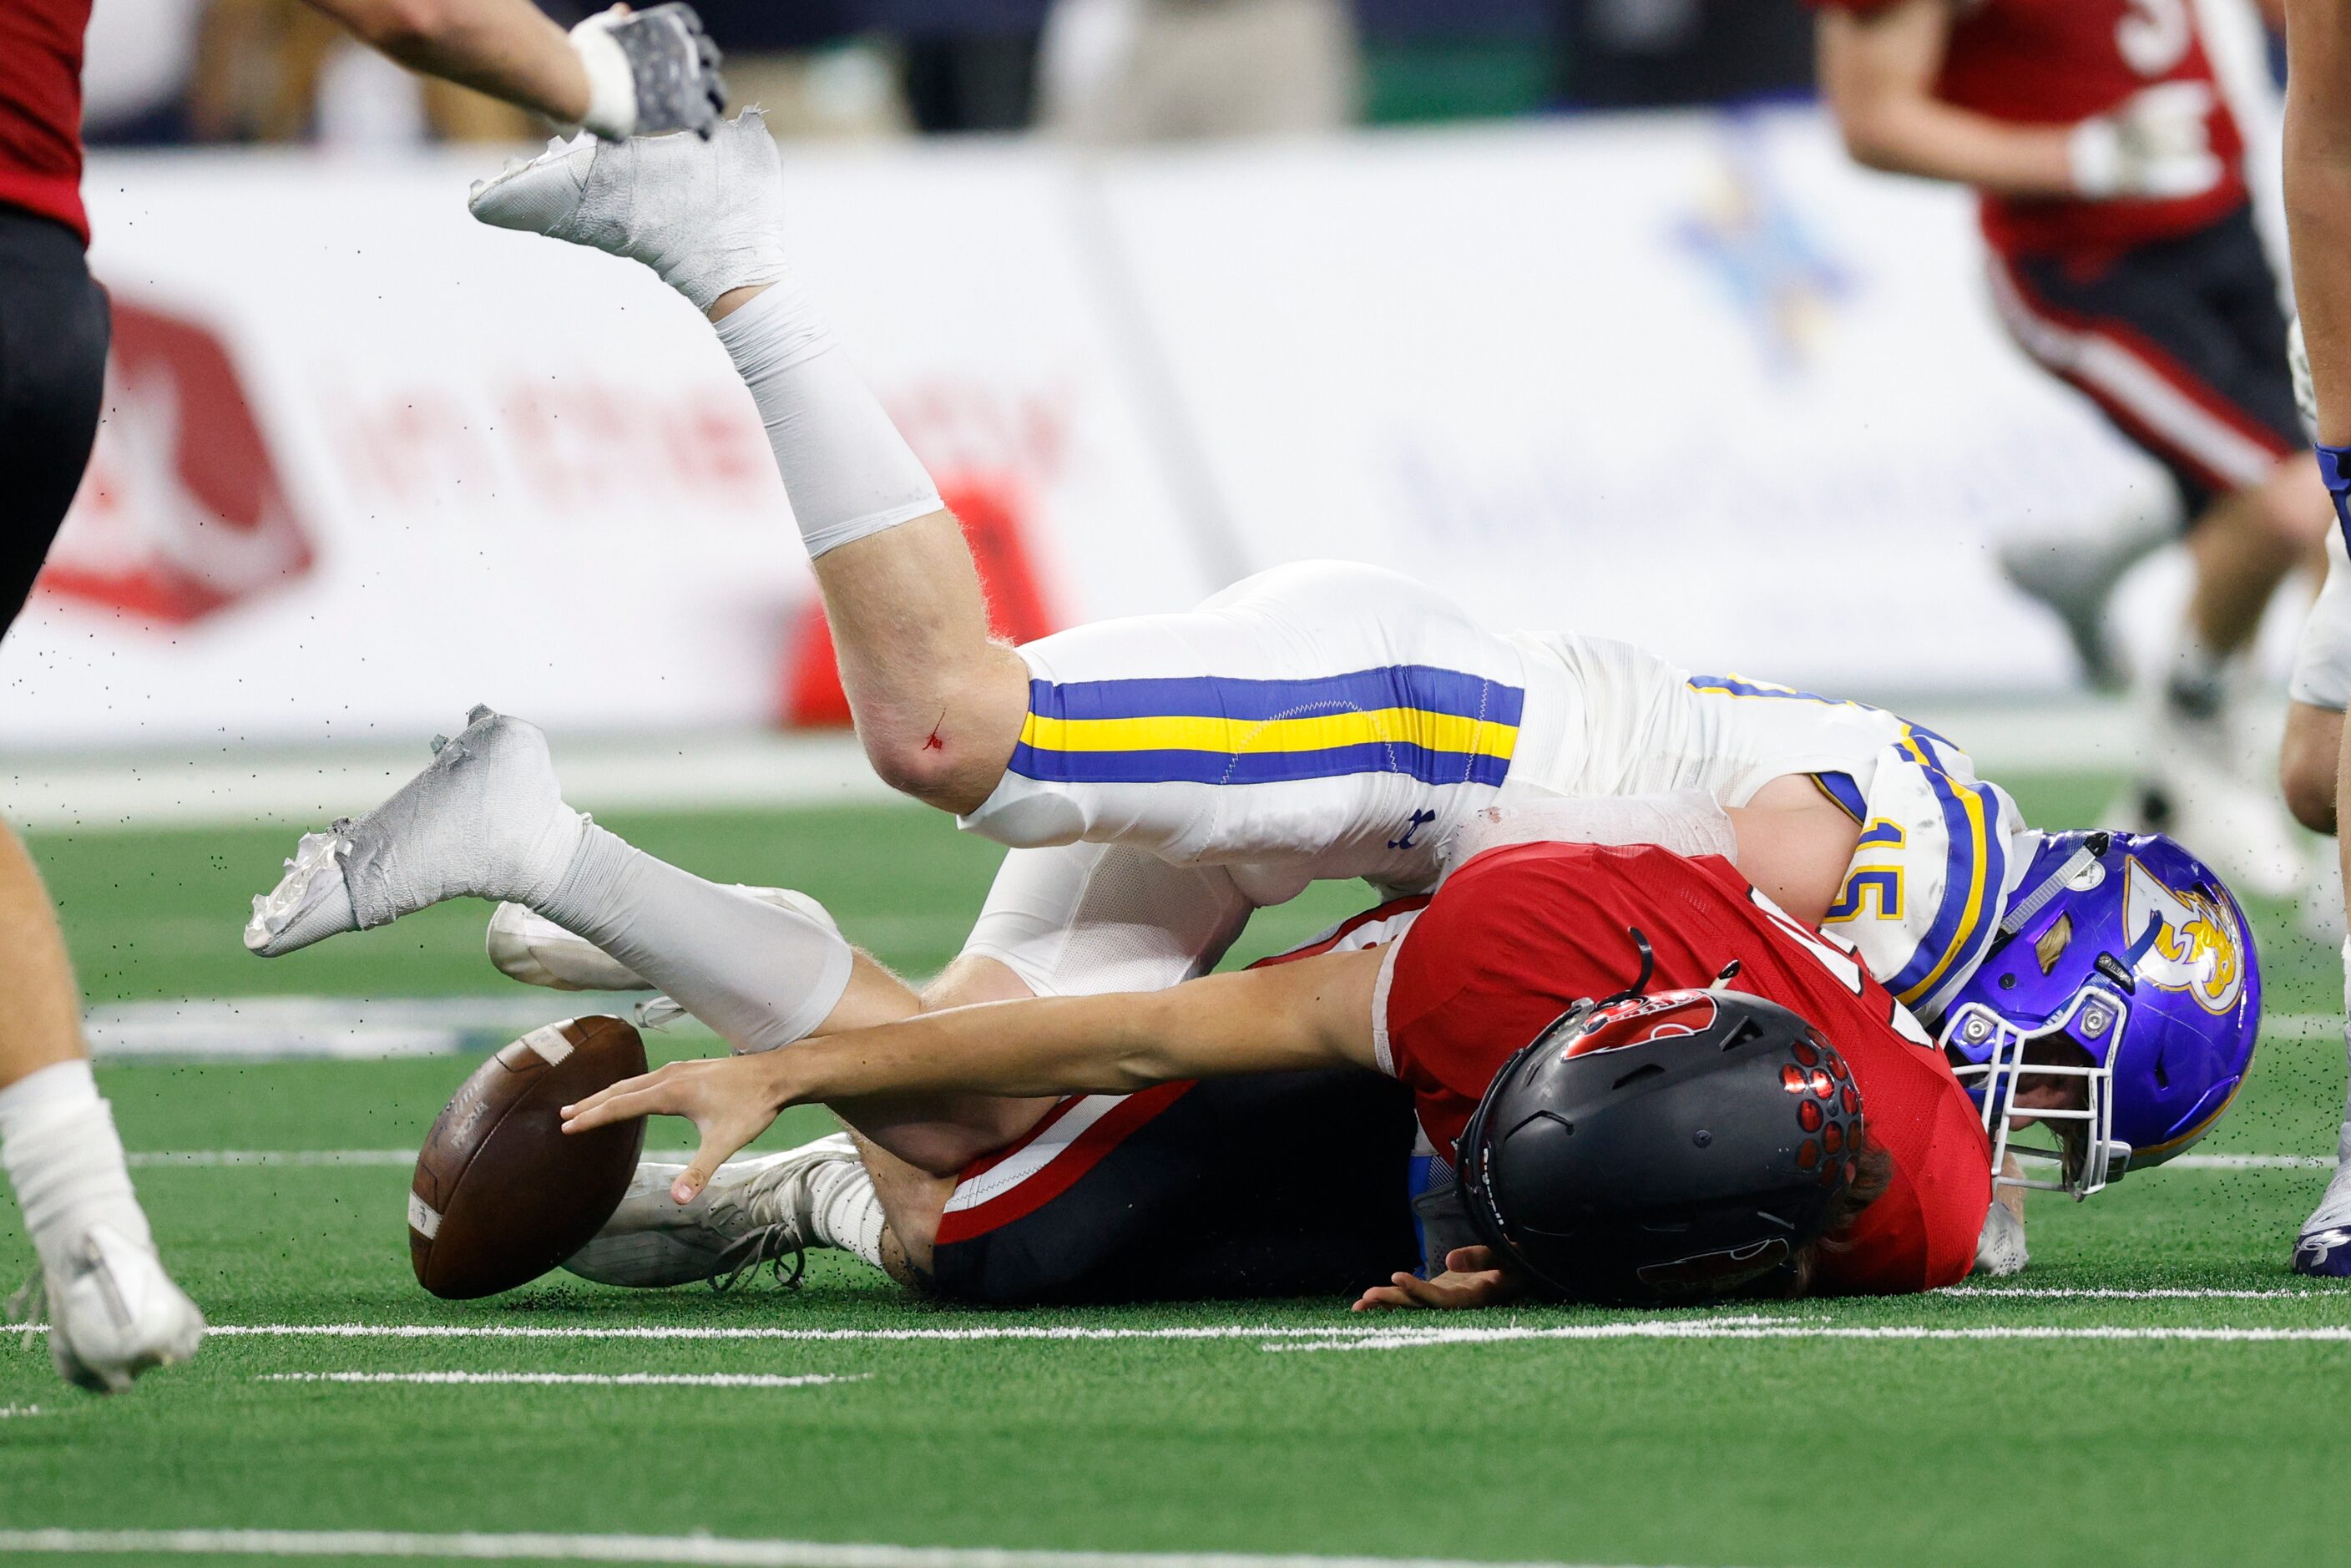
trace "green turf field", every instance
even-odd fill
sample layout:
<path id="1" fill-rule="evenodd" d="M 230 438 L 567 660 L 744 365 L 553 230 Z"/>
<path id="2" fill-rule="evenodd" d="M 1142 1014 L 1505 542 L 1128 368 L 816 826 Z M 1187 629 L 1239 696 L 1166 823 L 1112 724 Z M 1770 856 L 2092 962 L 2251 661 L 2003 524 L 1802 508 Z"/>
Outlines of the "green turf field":
<path id="1" fill-rule="evenodd" d="M 1332 1301 L 1232 1302 L 1117 1312 L 988 1314 L 925 1306 L 833 1254 L 814 1259 L 801 1291 L 626 1293 L 561 1277 L 484 1304 L 439 1303 L 413 1285 L 402 1232 L 402 1165 L 144 1163 L 137 1175 L 167 1257 L 220 1328 L 198 1362 L 101 1402 L 57 1385 L 38 1341 L 0 1341 L 0 1529 L 554 1532 L 924 1547 L 1329 1554 L 1692 1565 L 2316 1563 L 2351 1560 L 2330 1506 L 2351 1449 L 2351 1297 L 2290 1276 L 2285 1249 L 2323 1171 L 2208 1166 L 2137 1175 L 2085 1206 L 2035 1201 L 2032 1268 L 2008 1291 L 1662 1315 L 1552 1310 L 1365 1322 Z M 483 906 L 460 905 L 265 965 L 236 945 L 245 898 L 272 881 L 288 831 L 52 837 L 38 841 L 95 1003 L 289 992 L 365 998 L 512 991 L 479 956 Z M 924 812 L 868 810 L 613 819 L 618 831 L 708 875 L 800 885 L 831 905 L 852 937 L 914 973 L 950 956 L 998 852 Z M 411 1149 L 471 1058 L 110 1066 L 101 1071 L 129 1147 L 143 1155 Z M 2310 1155 L 2330 1151 L 2343 1077 L 2335 961 L 2271 910 L 2262 923 L 2273 1025 L 2238 1109 L 2199 1155 Z M 687 1542 L 643 1554 L 888 1568 L 1015 1568 L 1029 1560 L 827 1554 Z M 362 1383 L 313 1375 L 533 1374 L 835 1378 L 792 1385 Z M 1361 891 L 1332 887 L 1263 919 L 1248 951 L 1268 951 L 1356 906 Z M 2088 820 L 2106 798 L 2099 779 L 2023 780 L 2035 821 Z M 11 1210 L 0 1218 L 0 1270 L 29 1260 Z M 625 1543 L 553 1542 L 547 1551 L 629 1561 Z M 450 1333 L 365 1336 L 320 1325 L 438 1325 Z M 821 1130 L 820 1115 L 795 1113 L 787 1137 Z"/>

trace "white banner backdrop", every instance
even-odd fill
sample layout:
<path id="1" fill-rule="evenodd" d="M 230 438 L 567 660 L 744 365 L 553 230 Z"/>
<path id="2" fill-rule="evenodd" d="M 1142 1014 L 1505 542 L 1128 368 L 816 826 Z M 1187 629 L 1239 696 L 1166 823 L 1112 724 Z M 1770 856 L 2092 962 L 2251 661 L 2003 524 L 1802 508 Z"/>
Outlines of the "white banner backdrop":
<path id="1" fill-rule="evenodd" d="M 298 741 L 448 730 L 479 700 L 575 730 L 766 722 L 814 590 L 752 406 L 705 323 L 640 267 L 534 236 L 483 229 L 464 212 L 465 183 L 497 160 L 477 152 L 388 162 L 255 154 L 97 159 L 87 182 L 97 235 L 91 266 L 117 299 L 118 341 L 110 418 L 50 571 L 51 586 L 9 639 L 0 729 L 9 745 Z M 1212 590 L 1169 509 L 1071 226 L 1070 170 L 1013 151 L 893 150 L 788 158 L 799 257 L 871 380 L 950 495 L 978 497 L 1019 526 L 1047 614 L 1061 622 L 1192 601 Z"/>
<path id="2" fill-rule="evenodd" d="M 2063 682 L 2069 667 L 2051 622 L 2001 584 L 1989 551 L 1995 536 L 2022 527 L 2097 526 L 2121 507 L 2168 504 L 2160 472 L 2110 434 L 2092 408 L 2022 361 L 1991 319 L 1969 199 L 1953 190 L 1859 172 L 1810 110 L 1739 118 L 1644 117 L 1535 133 L 1476 131 L 1130 164 L 1109 188 L 1130 257 L 1247 569 L 1303 555 L 1360 556 L 1431 580 L 1500 623 L 1575 628 L 1638 641 L 1698 669 L 1731 668 L 1839 692 L 2028 688 Z"/>
<path id="3" fill-rule="evenodd" d="M 1087 159 L 1040 143 L 787 151 L 798 256 L 861 364 L 949 492 L 1010 517 L 1050 622 L 1185 606 L 1240 572 L 1317 554 L 1375 559 L 1437 583 L 1498 623 L 1575 627 L 1640 640 L 1685 663 L 1855 693 L 2053 689 L 2071 674 L 2054 630 L 1998 581 L 1989 546 L 2017 527 L 2096 526 L 2119 507 L 2157 504 L 2157 472 L 2014 354 L 1990 319 L 1966 198 L 1854 171 L 1813 114 L 1667 116 Z M 111 415 L 45 595 L 8 641 L 0 727 L 9 747 L 420 737 L 482 699 L 572 730 L 695 727 L 770 720 L 813 593 L 747 399 L 692 309 L 628 263 L 471 224 L 461 194 L 491 159 L 451 153 L 391 162 L 246 153 L 93 162 L 94 263 L 121 314 Z"/>

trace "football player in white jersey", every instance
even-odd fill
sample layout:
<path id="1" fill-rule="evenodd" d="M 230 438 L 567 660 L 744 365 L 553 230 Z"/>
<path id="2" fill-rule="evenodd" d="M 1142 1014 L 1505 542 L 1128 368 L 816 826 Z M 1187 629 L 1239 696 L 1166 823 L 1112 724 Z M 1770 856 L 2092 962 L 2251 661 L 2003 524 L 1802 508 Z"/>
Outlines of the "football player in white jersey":
<path id="1" fill-rule="evenodd" d="M 2001 936 L 2002 916 L 2043 841 L 1949 742 L 1880 710 L 1729 676 L 1692 676 L 1629 645 L 1561 633 L 1495 634 L 1409 579 L 1364 566 L 1305 562 L 1246 580 L 1194 612 L 1084 625 L 1015 650 L 990 640 L 976 573 L 956 522 L 784 264 L 776 152 L 757 115 L 745 115 L 705 144 L 685 136 L 562 147 L 475 189 L 476 216 L 644 260 L 710 316 L 759 408 L 821 588 L 860 739 L 883 779 L 1012 849 L 963 956 L 925 996 L 931 1007 L 1075 990 L 1156 989 L 1212 966 L 1254 908 L 1290 898 L 1312 879 L 1364 877 L 1391 894 L 1426 890 L 1480 816 L 1538 814 L 1548 803 L 1695 790 L 1741 812 L 1742 868 L 1794 914 L 1851 939 L 1871 971 L 1930 1026 Z M 269 956 L 460 894 L 524 902 L 636 969 L 629 934 L 583 906 L 648 875 L 547 790 L 521 792 L 528 847 L 469 858 L 413 853 L 455 773 L 527 743 L 486 715 L 419 781 L 368 818 L 307 839 L 277 890 L 257 903 L 246 944 Z M 772 982 L 790 995 L 762 1009 L 683 1000 L 739 1049 L 764 1049 L 805 1033 L 852 994 L 856 967 L 839 935 L 807 911 L 736 898 L 722 918 L 778 955 Z M 979 1115 L 943 1126 L 917 1163 L 949 1171 L 1026 1129 L 1039 1107 L 1008 1103 L 992 1130 Z"/>
<path id="2" fill-rule="evenodd" d="M 2334 503 L 2339 528 L 2329 532 L 2325 581 L 2306 622 L 2295 664 L 2281 779 L 2295 816 L 2315 831 L 2338 834 L 2338 804 L 2351 787 L 2351 771 L 2343 765 L 2344 712 L 2351 695 L 2351 559 L 2346 556 L 2346 532 L 2351 530 L 2351 263 L 2345 259 L 2345 240 L 2351 233 L 2351 9 L 2343 0 L 2285 0 L 2288 65 L 2283 177 L 2300 318 L 2291 336 L 2297 399 L 2315 440 L 2320 472 Z M 2322 1200 L 2302 1227 L 2292 1260 L 2296 1271 L 2320 1276 L 2351 1276 L 2351 1103 L 2339 1135 L 2336 1170 Z M 2351 940 L 2344 945 L 2346 1009 L 2351 1009 Z"/>

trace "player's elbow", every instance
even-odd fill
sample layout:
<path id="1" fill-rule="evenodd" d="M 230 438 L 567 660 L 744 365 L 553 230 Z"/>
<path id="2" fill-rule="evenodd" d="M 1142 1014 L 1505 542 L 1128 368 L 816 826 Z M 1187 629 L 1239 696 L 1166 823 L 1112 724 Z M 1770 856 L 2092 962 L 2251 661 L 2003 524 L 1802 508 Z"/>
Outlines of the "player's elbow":
<path id="1" fill-rule="evenodd" d="M 1898 129 L 1898 117 L 1876 105 L 1841 104 L 1834 110 L 1839 134 L 1849 157 L 1862 166 L 1887 173 L 1907 173 L 1913 165 Z"/>

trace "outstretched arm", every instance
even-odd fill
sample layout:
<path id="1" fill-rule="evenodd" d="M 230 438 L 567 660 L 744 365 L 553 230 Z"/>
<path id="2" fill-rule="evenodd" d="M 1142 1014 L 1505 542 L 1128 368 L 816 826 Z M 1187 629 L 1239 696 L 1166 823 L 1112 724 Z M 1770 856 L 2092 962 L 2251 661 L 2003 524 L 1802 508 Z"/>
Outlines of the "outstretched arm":
<path id="1" fill-rule="evenodd" d="M 723 1161 L 753 1139 L 788 1105 L 946 1092 L 972 1092 L 1011 1096 L 1129 1092 L 1176 1080 L 1348 1064 L 1374 1067 L 1372 997 L 1383 956 L 1374 948 L 1197 979 L 1163 992 L 1034 999 L 956 1009 L 805 1042 L 760 1056 L 674 1062 L 564 1109 L 567 1133 L 649 1114 L 685 1115 L 702 1133 L 702 1148 L 673 1189 L 679 1202 L 690 1201 Z"/>
<path id="2" fill-rule="evenodd" d="M 1868 167 L 2020 194 L 2073 193 L 2065 128 L 2011 125 L 1948 104 L 1934 96 L 1952 23 L 1949 0 L 1896 0 L 1865 15 L 1830 7 L 1818 17 L 1818 65 L 1823 96 L 1852 157 Z"/>
<path id="3" fill-rule="evenodd" d="M 581 124 L 608 140 L 687 129 L 708 136 L 725 99 L 716 70 L 719 57 L 691 9 L 669 5 L 632 16 L 624 5 L 583 23 L 568 35 L 528 0 L 308 0 L 372 47 L 414 70 L 458 83 L 568 124 Z"/>
<path id="4" fill-rule="evenodd" d="M 1822 91 L 1853 158 L 1867 166 L 1893 172 L 1957 182 L 2006 196 L 2071 196 L 2090 200 L 2182 197 L 2208 191 L 2225 176 L 2225 166 L 2210 149 L 2208 120 L 2215 103 L 2209 83 L 2158 80 L 2102 114 L 2069 124 L 2018 124 L 1942 101 L 1937 92 L 1953 24 L 1956 0 L 1892 0 L 1860 12 L 1833 7 L 1820 16 L 1817 50 Z"/>

